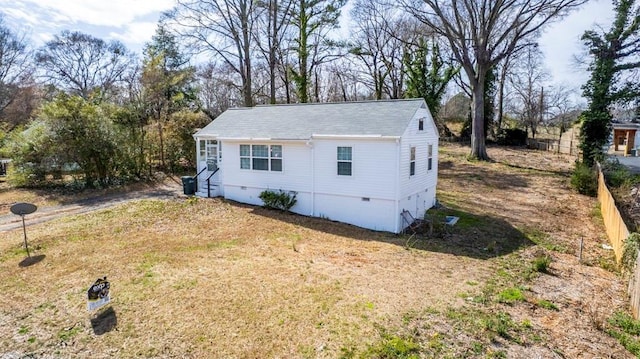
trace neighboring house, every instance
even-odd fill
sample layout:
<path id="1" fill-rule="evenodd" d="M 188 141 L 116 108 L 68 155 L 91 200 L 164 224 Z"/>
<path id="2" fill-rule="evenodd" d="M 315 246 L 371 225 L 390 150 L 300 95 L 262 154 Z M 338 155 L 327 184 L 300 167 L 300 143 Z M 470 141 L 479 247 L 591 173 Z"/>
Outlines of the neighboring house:
<path id="1" fill-rule="evenodd" d="M 256 205 L 263 205 L 258 195 L 265 190 L 297 192 L 297 203 L 291 210 L 296 213 L 343 222 L 366 228 L 397 233 L 408 225 L 402 221 L 401 212 L 408 209 L 415 218 L 423 218 L 424 214 L 435 202 L 438 167 L 438 133 L 430 112 L 422 99 L 401 100 L 283 105 L 270 105 L 227 110 L 207 126 L 196 133 L 198 163 L 197 196 L 222 196 L 231 200 Z"/>
<path id="2" fill-rule="evenodd" d="M 613 139 L 614 152 L 623 151 L 623 156 L 636 156 L 640 145 L 640 124 L 638 123 L 626 122 L 628 123 L 613 123 Z"/>

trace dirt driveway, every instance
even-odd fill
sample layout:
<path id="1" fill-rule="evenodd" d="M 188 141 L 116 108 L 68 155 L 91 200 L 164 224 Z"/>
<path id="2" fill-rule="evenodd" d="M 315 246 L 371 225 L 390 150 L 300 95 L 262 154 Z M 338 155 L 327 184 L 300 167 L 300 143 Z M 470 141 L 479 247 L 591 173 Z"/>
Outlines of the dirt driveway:
<path id="1" fill-rule="evenodd" d="M 36 204 L 39 208 L 36 212 L 25 217 L 25 224 L 29 226 L 53 220 L 65 216 L 86 213 L 111 207 L 133 200 L 149 199 L 153 198 L 164 199 L 183 197 L 181 184 L 177 178 L 169 177 L 152 184 L 139 184 L 125 188 L 108 191 L 100 191 L 96 193 L 86 193 L 77 197 L 70 195 L 60 195 L 42 190 L 35 191 L 23 190 L 9 190 L 8 185 L 0 182 L 0 233 L 22 227 L 21 217 L 13 214 L 9 210 L 11 205 L 18 202 L 27 202 Z"/>

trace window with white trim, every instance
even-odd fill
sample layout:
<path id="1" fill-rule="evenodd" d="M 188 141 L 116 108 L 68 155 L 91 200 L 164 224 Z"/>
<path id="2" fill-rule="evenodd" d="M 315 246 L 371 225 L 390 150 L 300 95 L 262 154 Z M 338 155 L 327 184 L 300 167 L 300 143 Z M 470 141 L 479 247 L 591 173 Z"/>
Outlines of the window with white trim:
<path id="1" fill-rule="evenodd" d="M 240 168 L 243 169 L 250 169 L 251 158 L 250 155 L 250 145 L 240 145 Z"/>
<path id="2" fill-rule="evenodd" d="M 201 160 L 203 160 L 205 159 L 206 151 L 205 153 L 206 149 L 205 140 L 199 140 L 199 156 Z"/>
<path id="3" fill-rule="evenodd" d="M 420 119 L 419 120 L 418 125 L 418 129 L 419 131 L 423 131 L 424 129 L 424 119 L 422 118 Z"/>
<path id="4" fill-rule="evenodd" d="M 206 153 L 207 171 L 213 171 L 217 170 L 218 166 L 218 145 L 217 141 L 213 140 L 206 140 Z"/>
<path id="5" fill-rule="evenodd" d="M 410 176 L 416 175 L 415 174 L 415 169 L 416 163 L 415 165 L 416 153 L 416 147 L 411 147 L 410 150 Z"/>
<path id="6" fill-rule="evenodd" d="M 344 176 L 352 176 L 352 147 L 342 147 L 338 146 L 337 149 L 337 174 Z"/>
<path id="7" fill-rule="evenodd" d="M 249 169 L 261 171 L 272 171 L 281 172 L 283 167 L 282 164 L 282 145 L 252 145 L 240 144 L 240 169 Z"/>
<path id="8" fill-rule="evenodd" d="M 433 146 L 434 145 L 430 144 L 428 146 L 428 164 L 427 168 L 428 170 L 432 170 L 433 156 Z"/>

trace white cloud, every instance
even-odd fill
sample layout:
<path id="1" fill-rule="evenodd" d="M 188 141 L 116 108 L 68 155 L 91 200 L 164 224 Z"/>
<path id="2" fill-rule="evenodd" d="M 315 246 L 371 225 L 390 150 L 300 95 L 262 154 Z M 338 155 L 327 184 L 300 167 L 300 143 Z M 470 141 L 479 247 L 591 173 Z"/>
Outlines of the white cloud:
<path id="1" fill-rule="evenodd" d="M 107 1 L 101 0 L 24 0 L 15 2 L 4 0 L 0 2 L 7 3 L 4 8 L 11 8 L 12 6 L 21 5 L 30 9 L 30 11 L 48 15 L 54 22 L 75 24 L 80 23 L 97 26 L 123 27 L 135 21 L 137 18 L 171 9 L 174 4 L 174 0 L 111 0 Z"/>
<path id="2" fill-rule="evenodd" d="M 11 17 L 25 21 L 29 24 L 32 25 L 38 24 L 40 22 L 38 17 L 37 15 L 32 13 L 30 14 L 26 12 L 19 8 L 5 8 L 4 11 L 5 14 Z"/>
<path id="3" fill-rule="evenodd" d="M 120 41 L 124 43 L 133 43 L 142 44 L 150 41 L 156 30 L 157 26 L 157 22 L 136 22 L 126 26 L 126 30 L 123 32 L 109 32 L 109 38 L 115 39 Z"/>
<path id="4" fill-rule="evenodd" d="M 161 12 L 169 10 L 175 5 L 175 0 L 5 0 L 0 0 L 0 11 L 4 14 L 5 18 L 14 29 L 23 30 L 27 33 L 35 34 L 32 38 L 36 46 L 40 46 L 63 30 L 78 31 L 89 34 L 106 40 L 115 39 L 122 41 L 129 49 L 139 52 L 145 43 L 149 41 L 154 33 Z"/>

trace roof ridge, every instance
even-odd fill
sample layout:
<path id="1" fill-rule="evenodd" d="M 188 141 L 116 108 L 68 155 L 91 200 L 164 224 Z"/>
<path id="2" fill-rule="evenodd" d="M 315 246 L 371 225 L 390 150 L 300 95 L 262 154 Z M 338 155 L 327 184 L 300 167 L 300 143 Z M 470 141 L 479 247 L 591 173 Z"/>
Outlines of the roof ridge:
<path id="1" fill-rule="evenodd" d="M 392 99 L 370 100 L 345 101 L 339 102 L 321 102 L 299 103 L 288 103 L 266 104 L 260 104 L 253 107 L 247 107 L 245 106 L 229 108 L 229 110 L 249 110 L 254 108 L 277 107 L 288 107 L 303 106 L 326 105 L 341 105 L 358 104 L 377 103 L 408 102 L 424 100 L 423 98 L 410 98 L 408 99 Z"/>

